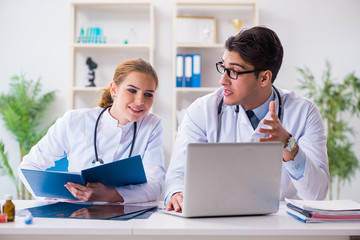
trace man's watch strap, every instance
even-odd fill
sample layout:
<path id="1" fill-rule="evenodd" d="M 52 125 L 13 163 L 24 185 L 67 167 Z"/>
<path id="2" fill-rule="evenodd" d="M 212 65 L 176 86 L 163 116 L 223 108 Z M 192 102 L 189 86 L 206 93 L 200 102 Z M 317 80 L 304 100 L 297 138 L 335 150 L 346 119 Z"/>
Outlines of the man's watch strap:
<path id="1" fill-rule="evenodd" d="M 297 144 L 295 140 L 292 136 L 291 134 L 286 147 L 284 147 L 284 151 L 288 152 L 292 152 L 296 147 Z"/>

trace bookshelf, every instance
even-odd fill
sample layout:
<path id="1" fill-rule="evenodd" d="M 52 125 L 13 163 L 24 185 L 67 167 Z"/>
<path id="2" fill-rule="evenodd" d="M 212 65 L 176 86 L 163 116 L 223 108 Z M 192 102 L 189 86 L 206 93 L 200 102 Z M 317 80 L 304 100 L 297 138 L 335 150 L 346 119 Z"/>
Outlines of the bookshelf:
<path id="1" fill-rule="evenodd" d="M 139 2 L 135 1 L 119 2 L 74 2 L 70 3 L 70 41 L 69 46 L 70 54 L 70 69 L 69 84 L 68 109 L 75 109 L 96 106 L 101 96 L 101 89 L 108 87 L 113 78 L 114 72 L 118 64 L 127 59 L 142 58 L 148 61 L 153 65 L 154 53 L 154 8 L 152 2 Z M 98 43 L 78 42 L 82 28 L 86 34 L 88 28 L 101 28 L 105 39 L 105 43 Z M 89 83 L 89 69 L 86 63 L 88 56 L 97 64 L 95 71 L 95 82 L 96 87 L 86 87 Z"/>
<path id="2" fill-rule="evenodd" d="M 259 24 L 259 14 L 257 2 L 175 2 L 173 10 L 173 77 L 173 111 L 172 115 L 173 137 L 173 143 L 177 134 L 177 130 L 185 109 L 197 98 L 207 94 L 215 90 L 220 87 L 219 81 L 221 76 L 216 72 L 215 63 L 221 59 L 224 49 L 224 45 L 227 38 L 237 33 L 237 30 L 231 21 L 234 19 L 242 20 L 242 28 L 248 28 Z M 176 87 L 176 56 L 179 54 L 201 54 L 201 84 L 199 88 L 191 87 Z M 192 41 L 191 36 L 189 40 L 181 40 L 184 42 L 178 42 L 178 35 L 182 33 L 177 29 L 180 29 L 178 19 L 179 15 L 181 17 L 194 17 L 195 21 L 194 25 L 196 24 L 196 20 L 200 18 L 208 19 L 211 18 L 215 19 L 215 28 L 210 30 L 215 36 L 210 39 L 206 38 L 202 42 L 198 42 L 199 37 Z"/>

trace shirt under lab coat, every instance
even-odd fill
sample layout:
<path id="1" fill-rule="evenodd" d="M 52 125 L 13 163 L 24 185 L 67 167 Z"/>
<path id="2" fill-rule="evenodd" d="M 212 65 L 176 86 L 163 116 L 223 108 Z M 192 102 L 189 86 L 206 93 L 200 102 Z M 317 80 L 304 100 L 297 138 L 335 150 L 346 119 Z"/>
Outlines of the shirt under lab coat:
<path id="1" fill-rule="evenodd" d="M 93 108 L 68 111 L 63 117 L 58 119 L 48 132 L 31 150 L 24 158 L 19 167 L 19 175 L 22 181 L 28 185 L 23 175 L 20 170 L 22 168 L 44 170 L 55 165 L 55 161 L 60 159 L 66 156 L 69 162 L 68 168 L 69 172 L 79 172 L 83 169 L 91 167 L 94 159 L 94 134 L 95 122 L 103 108 Z M 124 199 L 124 203 L 144 202 L 157 200 L 161 194 L 165 176 L 165 166 L 162 137 L 162 126 L 160 118 L 154 114 L 150 113 L 137 122 L 137 129 L 136 138 L 133 149 L 132 156 L 139 155 L 141 156 L 147 179 L 147 183 L 135 185 L 131 185 L 115 188 Z M 129 157 L 130 150 L 133 138 L 134 128 L 134 123 L 130 122 L 124 126 L 118 125 L 118 121 L 111 116 L 108 110 L 103 113 L 100 119 L 97 130 L 97 147 L 98 157 L 107 163 Z"/>
<path id="2" fill-rule="evenodd" d="M 302 161 L 283 162 L 282 167 L 282 171 L 280 195 L 280 199 L 288 198 L 316 200 L 321 200 L 325 198 L 328 190 L 329 178 L 328 162 L 326 144 L 326 137 L 324 131 L 324 126 L 319 111 L 313 103 L 306 99 L 297 96 L 294 92 L 278 89 L 282 100 L 281 121 L 283 126 L 295 139 L 299 146 L 299 151 L 297 155 Z M 236 142 L 245 142 L 258 141 L 259 138 L 267 136 L 258 132 L 258 128 L 265 128 L 269 127 L 260 122 L 256 130 L 253 129 L 244 109 L 240 106 L 237 122 L 236 121 L 235 106 L 222 105 L 221 124 L 219 128 L 218 107 L 220 101 L 223 96 L 223 87 L 214 92 L 198 99 L 188 108 L 179 128 L 165 181 L 165 204 L 169 201 L 172 195 L 177 192 L 183 192 L 184 188 L 184 177 L 186 153 L 188 143 L 203 142 L 234 142 L 235 134 L 235 125 L 237 123 Z M 299 176 L 292 176 L 301 165 L 305 165 L 303 175 Z M 278 112 L 278 100 L 276 97 L 276 112 Z M 269 111 L 264 118 L 270 119 Z"/>

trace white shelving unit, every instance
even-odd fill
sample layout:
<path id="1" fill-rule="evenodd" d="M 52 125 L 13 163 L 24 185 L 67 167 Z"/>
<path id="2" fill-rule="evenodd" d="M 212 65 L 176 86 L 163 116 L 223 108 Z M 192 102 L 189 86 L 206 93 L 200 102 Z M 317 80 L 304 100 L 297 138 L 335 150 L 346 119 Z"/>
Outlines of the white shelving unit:
<path id="1" fill-rule="evenodd" d="M 142 58 L 153 64 L 154 54 L 154 8 L 152 2 L 138 2 L 134 1 L 122 2 L 74 2 L 70 4 L 70 75 L 68 105 L 68 109 L 73 109 L 96 106 L 101 96 L 101 89 L 108 87 L 113 78 L 116 67 L 122 62 L 127 59 Z M 82 27 L 85 30 L 91 27 L 98 27 L 103 29 L 103 33 L 106 38 L 106 43 L 78 43 L 78 38 Z M 87 57 L 91 57 L 94 62 L 98 65 L 95 70 L 95 81 L 96 87 L 85 87 L 89 84 L 88 77 L 89 70 L 86 61 Z"/>
<path id="2" fill-rule="evenodd" d="M 230 20 L 238 19 L 243 21 L 242 28 L 248 28 L 259 24 L 258 6 L 256 2 L 219 2 L 177 2 L 174 4 L 173 21 L 173 90 L 173 141 L 175 139 L 180 121 L 179 116 L 179 112 L 187 107 L 197 98 L 207 94 L 215 90 L 220 87 L 219 81 L 221 76 L 216 72 L 215 63 L 221 60 L 224 49 L 224 45 L 227 38 L 236 34 L 236 29 Z M 177 43 L 177 34 L 182 34 L 177 31 L 176 23 L 177 16 L 198 17 L 210 17 L 215 18 L 216 25 L 215 32 L 215 37 L 216 41 L 212 43 Z M 202 62 L 201 71 L 201 85 L 199 88 L 184 87 L 176 87 L 176 63 L 175 59 L 177 54 L 196 54 L 201 53 Z"/>

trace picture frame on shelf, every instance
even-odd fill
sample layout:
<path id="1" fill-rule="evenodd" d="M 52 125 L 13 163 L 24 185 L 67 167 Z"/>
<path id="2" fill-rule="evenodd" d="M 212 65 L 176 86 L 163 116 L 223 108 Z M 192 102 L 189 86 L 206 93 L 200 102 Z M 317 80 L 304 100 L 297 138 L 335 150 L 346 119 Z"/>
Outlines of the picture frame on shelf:
<path id="1" fill-rule="evenodd" d="M 217 43 L 216 36 L 216 17 L 196 16 L 176 16 L 176 30 L 177 28 L 176 41 L 178 43 L 197 43 L 202 44 L 200 43 L 208 44 Z"/>

